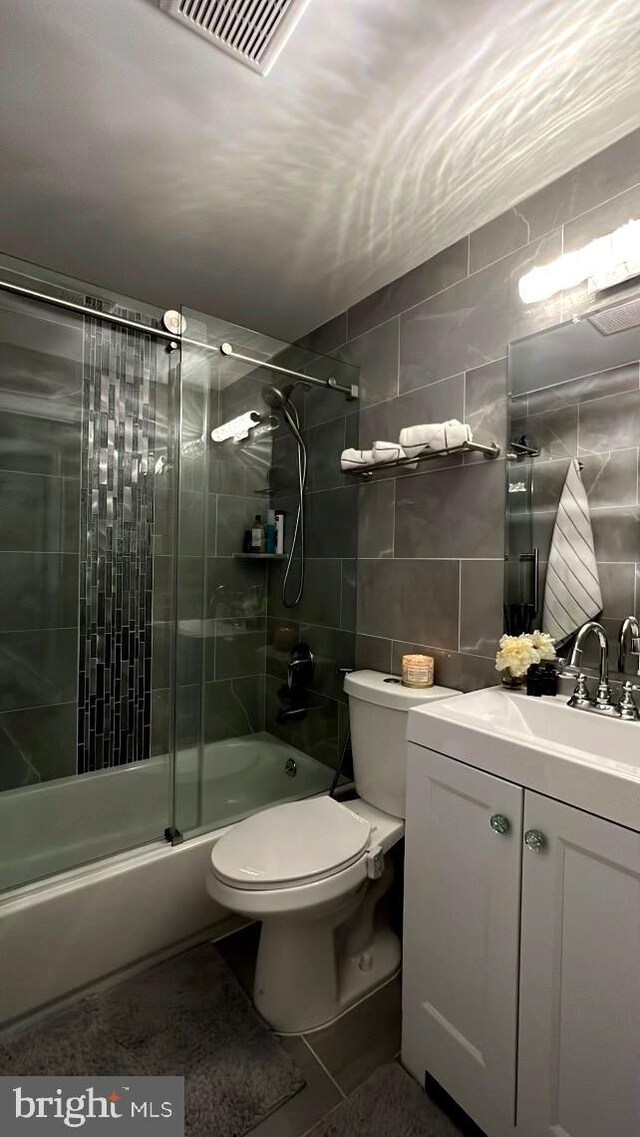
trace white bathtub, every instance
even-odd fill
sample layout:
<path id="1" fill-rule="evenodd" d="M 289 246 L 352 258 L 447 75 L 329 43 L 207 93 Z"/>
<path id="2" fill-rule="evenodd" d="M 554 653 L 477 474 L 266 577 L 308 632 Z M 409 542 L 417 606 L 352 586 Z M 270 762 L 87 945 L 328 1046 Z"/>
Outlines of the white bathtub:
<path id="1" fill-rule="evenodd" d="M 173 792 L 169 756 L 161 756 L 116 769 L 68 777 L 0 794 L 0 890 L 43 878 L 93 860 L 161 838 L 170 822 Z M 332 775 L 328 767 L 266 733 L 259 733 L 206 745 L 200 756 L 196 747 L 179 752 L 176 762 L 176 823 L 183 833 L 219 828 L 270 804 L 328 791 Z M 296 776 L 286 775 L 287 762 L 295 763 Z"/>
<path id="2" fill-rule="evenodd" d="M 211 848 L 230 823 L 268 805 L 328 791 L 332 773 L 326 766 L 265 733 L 208 745 L 200 757 L 196 749 L 181 752 L 177 760 L 177 819 L 201 832 L 173 847 L 159 837 L 169 822 L 167 802 L 171 784 L 166 756 L 112 771 L 74 777 L 0 795 L 0 876 L 6 888 L 19 877 L 36 882 L 9 889 L 0 898 L 0 1026 L 113 974 L 184 943 L 211 937 L 230 917 L 209 898 L 204 885 Z M 288 776 L 285 766 L 295 762 L 296 776 Z"/>

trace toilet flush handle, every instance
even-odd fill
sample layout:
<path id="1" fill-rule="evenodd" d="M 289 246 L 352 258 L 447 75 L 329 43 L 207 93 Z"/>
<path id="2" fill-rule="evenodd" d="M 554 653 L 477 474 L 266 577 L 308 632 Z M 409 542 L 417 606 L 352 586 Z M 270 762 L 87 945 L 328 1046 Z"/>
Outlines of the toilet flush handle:
<path id="1" fill-rule="evenodd" d="M 367 876 L 371 879 L 378 879 L 383 875 L 384 869 L 384 854 L 380 845 L 374 845 L 367 851 L 366 858 Z"/>

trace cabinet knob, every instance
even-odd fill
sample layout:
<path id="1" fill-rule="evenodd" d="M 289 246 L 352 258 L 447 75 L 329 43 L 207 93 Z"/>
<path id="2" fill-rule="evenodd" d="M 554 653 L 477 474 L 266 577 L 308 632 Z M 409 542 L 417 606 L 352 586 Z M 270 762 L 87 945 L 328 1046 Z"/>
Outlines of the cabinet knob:
<path id="1" fill-rule="evenodd" d="M 504 835 L 508 833 L 511 827 L 508 818 L 500 813 L 497 813 L 491 816 L 490 823 L 491 827 L 494 832 L 500 835 Z"/>
<path id="2" fill-rule="evenodd" d="M 525 844 L 531 851 L 540 852 L 544 849 L 547 843 L 546 838 L 542 832 L 536 829 L 531 829 L 526 832 L 524 838 Z"/>

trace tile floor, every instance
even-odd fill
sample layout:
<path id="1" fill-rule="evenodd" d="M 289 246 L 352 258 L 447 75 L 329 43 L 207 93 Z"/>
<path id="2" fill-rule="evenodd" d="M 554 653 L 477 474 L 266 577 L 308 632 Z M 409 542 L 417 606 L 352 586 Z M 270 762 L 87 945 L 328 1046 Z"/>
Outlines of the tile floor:
<path id="1" fill-rule="evenodd" d="M 334 1024 L 322 1030 L 298 1037 L 281 1037 L 281 1043 L 291 1054 L 307 1082 L 304 1088 L 252 1131 L 252 1137 L 301 1137 L 337 1106 L 378 1067 L 398 1055 L 401 1041 L 401 984 L 398 976 L 355 1007 Z M 251 991 L 259 931 L 259 926 L 254 925 L 219 941 L 217 945 L 244 988 Z"/>

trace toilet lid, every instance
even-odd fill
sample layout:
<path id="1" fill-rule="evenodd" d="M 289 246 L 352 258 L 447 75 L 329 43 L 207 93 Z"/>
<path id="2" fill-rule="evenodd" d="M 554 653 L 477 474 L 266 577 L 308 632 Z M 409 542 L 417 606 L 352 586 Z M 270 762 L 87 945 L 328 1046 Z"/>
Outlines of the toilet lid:
<path id="1" fill-rule="evenodd" d="M 332 875 L 356 861 L 369 843 L 370 823 L 330 797 L 324 796 L 276 806 L 262 811 L 233 826 L 213 847 L 211 858 L 214 874 L 221 880 L 237 888 L 258 889 L 291 887 Z"/>

